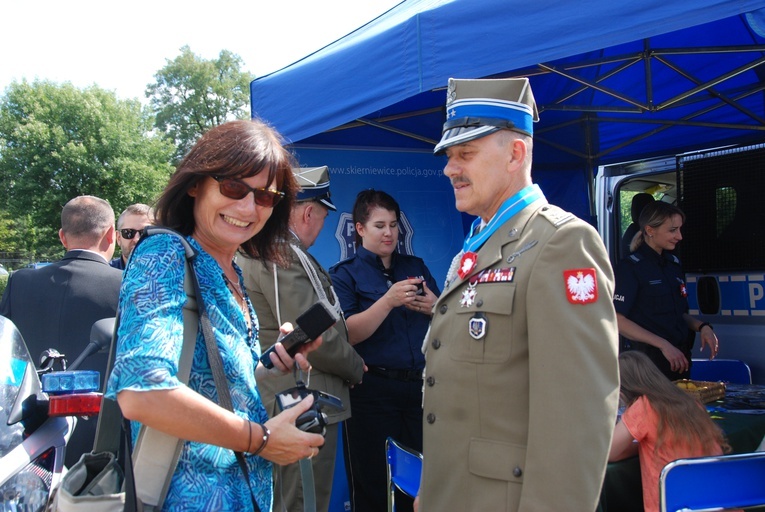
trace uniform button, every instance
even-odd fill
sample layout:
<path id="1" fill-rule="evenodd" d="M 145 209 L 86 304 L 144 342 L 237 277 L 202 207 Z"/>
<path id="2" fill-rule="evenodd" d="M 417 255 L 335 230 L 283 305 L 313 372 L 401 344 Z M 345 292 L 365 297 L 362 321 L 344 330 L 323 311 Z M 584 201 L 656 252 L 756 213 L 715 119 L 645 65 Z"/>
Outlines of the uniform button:
<path id="1" fill-rule="evenodd" d="M 435 378 L 431 376 L 428 376 L 426 380 L 427 384 L 432 387 L 435 383 Z"/>
<path id="2" fill-rule="evenodd" d="M 447 312 L 448 308 L 444 303 L 440 308 L 439 311 L 441 314 L 445 314 Z"/>
<path id="3" fill-rule="evenodd" d="M 513 470 L 513 476 L 517 478 L 519 478 L 521 477 L 523 473 L 520 467 L 515 467 Z"/>
<path id="4" fill-rule="evenodd" d="M 427 421 L 429 424 L 433 424 L 436 420 L 436 418 L 434 414 L 433 413 L 429 413 L 427 416 Z"/>
<path id="5" fill-rule="evenodd" d="M 476 307 L 480 307 L 479 308 L 483 306 L 483 301 L 482 299 L 478 299 L 476 303 Z"/>
<path id="6" fill-rule="evenodd" d="M 439 339 L 434 339 L 432 343 L 432 347 L 435 349 L 439 349 L 441 345 L 441 343 Z"/>

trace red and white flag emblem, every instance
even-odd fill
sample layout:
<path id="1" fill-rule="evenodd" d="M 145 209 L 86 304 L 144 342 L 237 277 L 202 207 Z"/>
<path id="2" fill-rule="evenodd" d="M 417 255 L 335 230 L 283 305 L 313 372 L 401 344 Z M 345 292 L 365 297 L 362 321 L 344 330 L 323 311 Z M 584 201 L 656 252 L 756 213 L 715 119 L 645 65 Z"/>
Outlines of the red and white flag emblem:
<path id="1" fill-rule="evenodd" d="M 596 273 L 595 268 L 588 268 L 584 269 L 570 269 L 563 272 L 566 290 L 566 294 L 569 301 L 574 304 L 586 304 L 596 302 L 598 295 Z"/>

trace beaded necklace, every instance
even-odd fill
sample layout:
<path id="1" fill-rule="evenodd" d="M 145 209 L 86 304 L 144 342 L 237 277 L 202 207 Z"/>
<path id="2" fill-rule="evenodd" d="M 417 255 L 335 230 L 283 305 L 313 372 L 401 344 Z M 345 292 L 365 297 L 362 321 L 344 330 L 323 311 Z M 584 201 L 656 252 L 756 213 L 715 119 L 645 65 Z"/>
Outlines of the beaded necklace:
<path id="1" fill-rule="evenodd" d="M 241 284 L 236 284 L 223 272 L 222 276 L 227 285 L 236 298 L 237 296 L 240 301 L 239 306 L 243 313 L 248 329 L 248 337 L 251 338 L 252 330 L 252 324 L 248 306 L 248 302 L 246 296 L 246 291 Z"/>

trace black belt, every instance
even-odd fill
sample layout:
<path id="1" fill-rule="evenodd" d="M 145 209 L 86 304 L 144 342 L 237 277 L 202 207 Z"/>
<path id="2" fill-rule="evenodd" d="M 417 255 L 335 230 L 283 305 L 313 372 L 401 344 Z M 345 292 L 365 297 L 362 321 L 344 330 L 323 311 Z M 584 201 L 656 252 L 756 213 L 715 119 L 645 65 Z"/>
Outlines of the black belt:
<path id="1" fill-rule="evenodd" d="M 421 381 L 423 370 L 421 369 L 388 369 L 380 367 L 368 366 L 368 373 L 391 379 L 403 381 Z"/>

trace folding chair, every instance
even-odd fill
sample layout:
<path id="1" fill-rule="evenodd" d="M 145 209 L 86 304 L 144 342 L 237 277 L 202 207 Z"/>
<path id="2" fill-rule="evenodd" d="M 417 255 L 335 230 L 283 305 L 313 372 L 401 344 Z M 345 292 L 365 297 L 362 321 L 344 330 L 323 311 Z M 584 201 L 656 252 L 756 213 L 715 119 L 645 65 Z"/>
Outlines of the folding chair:
<path id="1" fill-rule="evenodd" d="M 715 360 L 693 358 L 692 363 L 690 376 L 692 380 L 705 381 L 720 381 L 738 384 L 752 384 L 751 372 L 749 366 L 741 360 L 729 359 L 713 359 Z"/>
<path id="2" fill-rule="evenodd" d="M 765 452 L 756 452 L 743 454 L 685 459 L 681 459 L 668 463 L 662 471 L 660 478 L 660 503 L 662 512 L 693 511 L 704 511 L 765 505 Z"/>
<path id="3" fill-rule="evenodd" d="M 385 444 L 387 473 L 388 493 L 388 512 L 395 512 L 395 488 L 397 488 L 406 495 L 413 498 L 417 496 L 419 490 L 423 456 L 422 454 L 397 442 L 390 437 L 388 437 Z"/>

